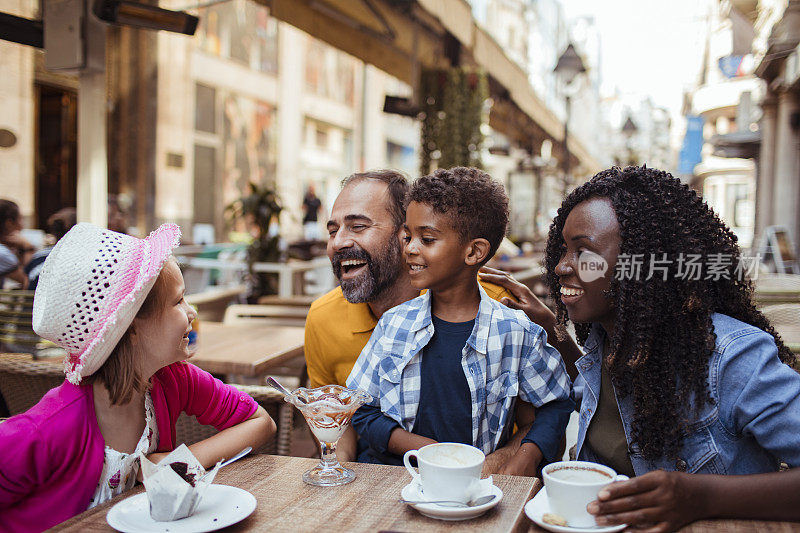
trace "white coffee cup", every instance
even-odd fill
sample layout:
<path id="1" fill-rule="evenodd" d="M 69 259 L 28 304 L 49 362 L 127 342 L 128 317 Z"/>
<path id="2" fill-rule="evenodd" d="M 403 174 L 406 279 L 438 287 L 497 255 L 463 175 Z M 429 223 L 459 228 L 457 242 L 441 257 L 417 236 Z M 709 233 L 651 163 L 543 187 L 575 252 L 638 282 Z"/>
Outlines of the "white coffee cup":
<path id="1" fill-rule="evenodd" d="M 602 488 L 615 481 L 620 481 L 630 479 L 624 475 L 619 475 L 611 468 L 600 464 L 584 461 L 563 461 L 550 464 L 543 468 L 542 472 L 549 503 L 550 512 L 559 515 L 564 518 L 570 527 L 592 527 L 597 525 L 593 516 L 586 509 L 589 503 L 597 500 L 597 495 Z"/>
<path id="2" fill-rule="evenodd" d="M 420 485 L 426 500 L 450 500 L 466 503 L 470 500 L 475 484 L 479 482 L 481 473 L 485 459 L 484 453 L 476 447 L 459 443 L 438 443 L 425 446 L 419 449 L 406 452 L 403 458 L 404 465 L 411 475 Z M 419 473 L 410 465 L 410 457 L 417 457 Z"/>

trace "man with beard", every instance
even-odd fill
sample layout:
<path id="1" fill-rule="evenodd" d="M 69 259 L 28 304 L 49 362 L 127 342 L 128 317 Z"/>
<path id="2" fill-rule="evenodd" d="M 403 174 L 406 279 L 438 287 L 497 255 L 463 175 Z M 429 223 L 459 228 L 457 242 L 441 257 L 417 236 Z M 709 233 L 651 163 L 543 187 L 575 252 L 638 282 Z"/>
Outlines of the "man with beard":
<path id="1" fill-rule="evenodd" d="M 404 266 L 400 236 L 405 218 L 405 198 L 410 185 L 401 173 L 390 169 L 353 174 L 344 180 L 342 189 L 333 206 L 327 226 L 329 237 L 327 251 L 340 286 L 313 302 L 305 325 L 305 353 L 310 387 L 334 384 L 344 385 L 361 351 L 367 343 L 378 320 L 387 310 L 420 295 L 410 284 L 408 270 Z M 337 455 L 341 462 L 354 460 L 357 452 L 356 432 L 349 428 L 337 445 Z M 484 289 L 492 299 L 513 298 L 510 292 L 496 285 L 481 280 Z M 524 425 L 532 420 L 532 413 L 517 413 L 518 425 Z M 501 457 L 504 451 L 498 449 L 497 465 L 502 464 Z M 487 466 L 494 463 L 487 457 Z"/>

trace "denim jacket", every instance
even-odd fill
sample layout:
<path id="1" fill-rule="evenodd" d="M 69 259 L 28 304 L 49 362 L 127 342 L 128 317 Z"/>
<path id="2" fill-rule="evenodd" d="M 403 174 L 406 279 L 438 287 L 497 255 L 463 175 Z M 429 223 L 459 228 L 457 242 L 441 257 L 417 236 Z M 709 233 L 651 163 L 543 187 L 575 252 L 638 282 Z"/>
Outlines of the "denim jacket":
<path id="1" fill-rule="evenodd" d="M 695 473 L 728 474 L 751 474 L 777 471 L 782 460 L 792 467 L 800 466 L 800 375 L 779 360 L 774 339 L 764 331 L 728 316 L 718 313 L 711 316 L 717 340 L 709 365 L 708 384 L 713 403 L 707 403 L 696 417 L 691 414 L 694 410 L 688 408 L 690 423 L 678 460 L 662 458 L 651 463 L 643 458 L 637 445 L 631 445 L 631 426 L 634 413 L 632 396 L 622 397 L 615 394 L 628 444 L 629 454 L 636 476 L 657 469 Z M 584 346 L 585 355 L 575 362 L 580 375 L 574 383 L 580 409 L 577 449 L 577 458 L 584 460 L 597 461 L 590 448 L 584 444 L 587 429 L 597 406 L 601 381 L 601 366 L 603 329 L 595 324 Z"/>

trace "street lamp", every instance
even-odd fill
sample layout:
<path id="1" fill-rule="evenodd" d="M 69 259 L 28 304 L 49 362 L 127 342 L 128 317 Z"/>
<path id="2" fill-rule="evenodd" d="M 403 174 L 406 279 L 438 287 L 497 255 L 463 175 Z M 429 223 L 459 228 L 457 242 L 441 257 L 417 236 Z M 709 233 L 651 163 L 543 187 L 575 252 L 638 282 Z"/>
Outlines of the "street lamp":
<path id="1" fill-rule="evenodd" d="M 558 77 L 562 80 L 565 86 L 565 103 L 566 115 L 564 125 L 563 150 L 564 152 L 563 169 L 564 175 L 564 197 L 566 195 L 569 177 L 569 167 L 568 130 L 571 108 L 571 96 L 569 91 L 569 87 L 575 78 L 580 74 L 587 71 L 580 57 L 576 52 L 574 46 L 570 43 L 566 49 L 558 59 L 554 71 Z"/>
<path id="2" fill-rule="evenodd" d="M 626 140 L 626 152 L 627 160 L 626 165 L 637 164 L 633 156 L 632 139 L 638 132 L 638 128 L 629 115 L 622 128 L 622 132 Z"/>

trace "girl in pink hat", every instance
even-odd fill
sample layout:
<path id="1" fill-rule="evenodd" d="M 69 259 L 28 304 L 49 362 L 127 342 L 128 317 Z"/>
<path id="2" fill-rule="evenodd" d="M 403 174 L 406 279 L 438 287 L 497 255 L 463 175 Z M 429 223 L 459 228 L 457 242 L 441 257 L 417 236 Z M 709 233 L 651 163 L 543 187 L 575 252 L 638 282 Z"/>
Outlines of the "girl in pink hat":
<path id="1" fill-rule="evenodd" d="M 184 361 L 192 355 L 188 336 L 196 312 L 185 302 L 183 277 L 170 252 L 178 244 L 180 232 L 176 224 L 164 224 L 144 240 L 85 224 L 78 224 L 59 241 L 44 263 L 34 300 L 33 327 L 39 335 L 56 343 L 69 352 L 65 362 L 66 382 L 47 393 L 35 407 L 0 424 L 0 531 L 42 531 L 133 487 L 137 479 L 139 451 L 156 463 L 177 445 L 175 425 L 181 411 L 221 431 L 189 448 L 206 468 L 248 446 L 260 447 L 275 434 L 276 426 L 270 416 L 248 395 Z"/>

